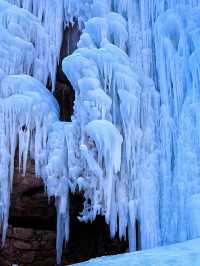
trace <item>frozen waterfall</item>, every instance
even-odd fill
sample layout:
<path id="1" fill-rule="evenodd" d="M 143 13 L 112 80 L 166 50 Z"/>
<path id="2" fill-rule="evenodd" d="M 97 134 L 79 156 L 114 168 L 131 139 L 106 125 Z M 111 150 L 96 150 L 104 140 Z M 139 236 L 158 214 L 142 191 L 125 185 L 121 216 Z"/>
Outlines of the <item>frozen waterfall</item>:
<path id="1" fill-rule="evenodd" d="M 25 175 L 28 157 L 35 159 L 35 174 L 43 179 L 49 197 L 54 196 L 56 200 L 57 216 L 57 262 L 61 260 L 63 243 L 69 239 L 69 192 L 82 192 L 85 200 L 79 219 L 86 222 L 95 220 L 97 215 L 103 215 L 110 228 L 111 238 L 118 233 L 120 239 L 128 237 L 130 250 L 145 249 L 194 238 L 200 235 L 200 120 L 198 116 L 200 112 L 200 52 L 198 47 L 200 38 L 200 0 L 60 0 L 0 0 L 0 127 L 0 219 L 4 243 L 8 224 L 10 195 L 12 186 L 15 152 L 19 151 L 19 165 Z M 70 123 L 59 122 L 59 107 L 52 93 L 45 88 L 47 81 L 51 81 L 52 92 L 55 90 L 56 73 L 64 29 L 77 21 L 81 32 L 77 50 L 63 61 L 63 71 L 71 83 L 75 92 L 74 114 Z M 141 246 L 137 246 L 137 236 Z"/>

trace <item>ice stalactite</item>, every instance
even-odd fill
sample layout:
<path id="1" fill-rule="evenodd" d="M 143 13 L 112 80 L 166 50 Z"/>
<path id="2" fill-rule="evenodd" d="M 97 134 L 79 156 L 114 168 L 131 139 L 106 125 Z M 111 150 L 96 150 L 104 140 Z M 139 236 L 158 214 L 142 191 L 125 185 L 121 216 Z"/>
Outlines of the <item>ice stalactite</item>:
<path id="1" fill-rule="evenodd" d="M 70 136 L 69 130 L 71 129 L 71 125 L 67 123 L 62 122 L 58 122 L 54 123 L 52 130 L 49 136 L 48 145 L 48 163 L 46 167 L 46 174 L 43 179 L 47 188 L 47 192 L 49 197 L 54 196 L 56 200 L 57 216 L 57 241 L 56 245 L 57 249 L 57 261 L 59 264 L 61 259 L 62 253 L 63 243 L 68 241 L 69 235 L 69 201 L 68 197 L 69 191 L 69 180 L 66 178 L 69 176 L 68 169 L 68 158 L 70 154 L 68 152 L 68 147 L 72 144 L 73 140 Z"/>
<path id="2" fill-rule="evenodd" d="M 198 47 L 199 31 L 200 24 L 199 23 L 200 14 L 199 9 L 180 7 L 167 12 L 157 20 L 156 27 L 155 41 L 156 45 L 156 62 L 159 69 L 159 83 L 161 99 L 161 127 L 160 131 L 162 144 L 161 149 L 161 180 L 163 184 L 162 194 L 161 217 L 162 239 L 168 242 L 180 241 L 192 238 L 199 235 L 200 229 L 198 225 L 199 199 L 199 172 L 200 168 L 199 159 L 199 121 L 198 117 L 199 109 L 199 51 Z M 165 223 L 171 216 L 170 223 Z"/>

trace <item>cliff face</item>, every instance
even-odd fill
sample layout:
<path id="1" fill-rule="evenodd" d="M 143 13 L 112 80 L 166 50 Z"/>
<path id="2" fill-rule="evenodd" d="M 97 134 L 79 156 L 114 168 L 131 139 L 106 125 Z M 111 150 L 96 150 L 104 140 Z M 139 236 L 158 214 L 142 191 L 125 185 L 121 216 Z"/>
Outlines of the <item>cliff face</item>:
<path id="1" fill-rule="evenodd" d="M 55 243 L 56 235 L 55 230 L 56 216 L 56 212 L 53 201 L 48 203 L 47 197 L 44 193 L 43 183 L 40 178 L 35 178 L 34 171 L 34 162 L 29 160 L 26 176 L 21 175 L 16 167 L 15 171 L 13 189 L 11 197 L 11 202 L 9 222 L 9 227 L 6 242 L 4 247 L 0 252 L 0 265 L 4 266 L 11 265 L 14 263 L 21 265 L 54 265 L 56 255 L 55 248 Z"/>

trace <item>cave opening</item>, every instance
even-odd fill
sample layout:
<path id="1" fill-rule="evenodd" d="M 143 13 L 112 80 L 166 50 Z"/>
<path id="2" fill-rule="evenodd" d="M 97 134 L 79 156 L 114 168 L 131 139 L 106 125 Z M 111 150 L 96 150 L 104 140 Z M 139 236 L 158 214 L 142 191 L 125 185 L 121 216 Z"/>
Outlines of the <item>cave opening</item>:
<path id="1" fill-rule="evenodd" d="M 20 204 L 13 204 L 13 200 L 16 200 L 16 192 L 17 186 L 14 187 L 14 198 L 12 197 L 12 201 L 10 213 L 9 224 L 10 228 L 8 234 L 8 241 L 12 239 L 12 252 L 17 255 L 19 251 L 18 242 L 20 242 L 23 248 L 30 244 L 35 243 L 36 247 L 32 248 L 39 258 L 47 255 L 40 248 L 43 242 L 41 239 L 45 238 L 48 242 L 46 249 L 51 251 L 52 255 L 51 260 L 48 260 L 48 266 L 53 266 L 56 259 L 55 247 L 56 243 L 56 213 L 54 201 L 48 202 L 43 186 L 39 186 L 29 188 L 21 193 L 20 200 Z M 120 240 L 117 236 L 113 239 L 110 238 L 109 226 L 106 223 L 104 217 L 98 216 L 93 222 L 89 223 L 81 222 L 78 218 L 82 209 L 84 199 L 81 193 L 74 194 L 70 194 L 70 232 L 69 241 L 63 249 L 62 266 L 85 261 L 97 257 L 107 255 L 112 255 L 126 252 L 128 249 L 128 242 L 125 240 Z M 17 256 L 19 265 L 25 265 L 19 256 Z M 44 263 L 40 261 L 40 266 L 47 266 L 45 258 Z M 25 254 L 29 254 L 29 250 L 24 249 L 21 251 Z M 2 249 L 0 254 L 4 256 L 5 249 Z M 43 201 L 43 207 L 41 204 Z M 30 237 L 27 239 L 27 235 Z M 20 211 L 19 208 L 23 209 Z M 30 231 L 32 235 L 30 236 Z"/>
<path id="2" fill-rule="evenodd" d="M 74 105 L 75 95 L 73 88 L 70 82 L 67 78 L 65 78 L 65 82 L 60 82 L 58 79 L 56 85 L 56 89 L 54 93 L 54 95 L 57 100 L 59 104 L 60 110 L 60 120 L 63 121 L 71 122 L 71 118 L 73 114 L 73 109 Z"/>
<path id="3" fill-rule="evenodd" d="M 124 240 L 120 240 L 118 236 L 112 239 L 111 240 L 109 226 L 105 223 L 105 218 L 101 216 L 97 216 L 95 220 L 92 222 L 87 223 L 79 221 L 79 219 L 77 218 L 82 210 L 83 202 L 83 197 L 79 192 L 74 195 L 71 194 L 70 199 L 70 232 L 69 241 L 64 251 L 63 256 L 63 260 L 70 264 L 85 261 L 97 257 L 108 255 L 113 255 L 121 253 L 127 252 L 128 248 L 128 241 Z"/>

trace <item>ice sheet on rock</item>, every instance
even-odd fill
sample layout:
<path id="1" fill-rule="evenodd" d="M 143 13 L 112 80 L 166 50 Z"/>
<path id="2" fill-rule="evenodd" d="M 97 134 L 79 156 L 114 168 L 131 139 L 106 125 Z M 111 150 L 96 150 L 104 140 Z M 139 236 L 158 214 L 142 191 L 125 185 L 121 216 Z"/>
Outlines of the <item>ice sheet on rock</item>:
<path id="1" fill-rule="evenodd" d="M 14 170 L 14 162 L 17 145 L 19 152 L 19 168 L 24 175 L 26 171 L 26 165 L 29 154 L 35 161 L 35 172 L 37 176 L 44 176 L 44 168 L 47 163 L 47 145 L 48 135 L 54 122 L 58 120 L 58 105 L 50 92 L 38 81 L 28 76 L 23 75 L 21 76 L 6 76 L 1 80 L 0 87 L 0 116 L 1 120 L 0 129 L 0 170 L 1 174 L 0 185 L 0 215 L 1 219 L 2 241 L 5 242 L 6 233 L 8 224 L 8 216 L 10 201 L 10 194 L 12 190 L 12 185 Z"/>
<path id="2" fill-rule="evenodd" d="M 164 243 L 169 242 L 181 241 L 193 238 L 199 236 L 198 217 L 196 214 L 199 208 L 197 203 L 194 200 L 200 191 L 199 174 L 199 122 L 198 118 L 199 108 L 199 79 L 197 76 L 199 69 L 199 50 L 196 44 L 199 37 L 199 30 L 200 26 L 199 22 L 200 16 L 199 8 L 181 7 L 175 9 L 169 10 L 163 15 L 159 17 L 156 23 L 155 33 L 156 53 L 156 62 L 158 70 L 159 85 L 162 105 L 160 122 L 161 126 L 160 130 L 161 140 L 161 175 L 160 179 L 163 184 L 161 207 L 161 228 L 162 238 Z M 166 223 L 170 216 L 171 223 Z"/>
<path id="3" fill-rule="evenodd" d="M 55 74 L 52 70 L 52 58 L 50 53 L 51 45 L 51 41 L 50 37 L 48 33 L 45 29 L 40 23 L 39 19 L 37 18 L 29 12 L 21 8 L 9 4 L 5 1 L 1 0 L 0 13 L 0 27 L 1 31 L 0 42 L 1 67 L 5 72 L 7 74 L 30 74 L 41 81 L 46 85 L 49 75 L 55 84 Z"/>
<path id="4" fill-rule="evenodd" d="M 113 13 L 109 13 L 105 18 L 101 17 L 96 17 L 92 18 L 85 24 L 85 28 L 84 32 L 89 33 L 90 37 L 98 49 L 101 45 L 101 42 L 107 39 L 114 44 L 120 48 L 124 50 L 126 50 L 126 45 L 128 38 L 128 34 L 126 28 L 126 22 L 119 14 Z"/>
<path id="5" fill-rule="evenodd" d="M 53 89 L 55 89 L 56 74 L 57 64 L 59 60 L 61 46 L 62 44 L 63 33 L 64 27 L 69 25 L 69 23 L 74 24 L 74 22 L 78 20 L 78 23 L 81 30 L 84 26 L 84 24 L 92 15 L 93 12 L 92 5 L 99 1 L 85 0 L 81 0 L 77 1 L 73 0 L 54 0 L 50 1 L 46 0 L 42 1 L 28 0 L 9 0 L 7 1 L 29 11 L 31 13 L 40 21 L 49 37 L 49 42 L 47 46 L 45 46 L 49 56 L 48 61 L 45 62 L 45 66 L 43 60 L 40 60 L 37 65 L 37 70 L 39 67 L 39 71 L 35 74 L 40 75 L 40 79 L 46 73 L 42 73 L 42 68 L 47 67 L 50 75 Z"/>
<path id="6" fill-rule="evenodd" d="M 53 96 L 49 96 L 49 90 L 39 81 L 27 75 L 7 75 L 9 76 L 4 76 L 4 77 L 1 82 L 0 93 L 0 97 L 2 98 L 6 98 L 12 95 L 19 94 L 28 94 L 35 93 L 40 95 L 45 98 L 45 101 L 48 102 L 49 108 L 51 108 L 57 116 L 58 118 L 59 114 L 59 106 L 56 100 Z"/>

